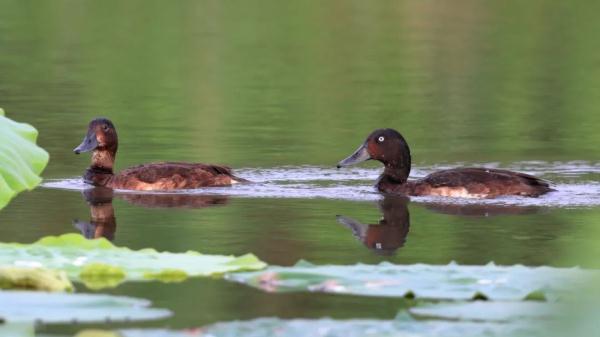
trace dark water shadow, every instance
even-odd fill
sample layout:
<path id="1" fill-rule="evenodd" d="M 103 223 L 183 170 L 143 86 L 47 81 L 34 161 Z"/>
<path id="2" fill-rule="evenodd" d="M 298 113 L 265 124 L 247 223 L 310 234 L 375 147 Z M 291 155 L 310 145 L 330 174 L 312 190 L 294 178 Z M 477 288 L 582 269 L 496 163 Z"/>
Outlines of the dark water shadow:
<path id="1" fill-rule="evenodd" d="M 377 254 L 387 256 L 395 254 L 398 249 L 404 246 L 409 231 L 410 223 L 410 217 L 408 207 L 409 199 L 402 196 L 398 196 L 386 195 L 378 204 L 382 217 L 376 224 L 364 224 L 359 221 L 352 218 L 341 215 L 336 216 L 337 221 L 352 231 L 355 238 L 360 241 L 369 249 Z"/>
<path id="2" fill-rule="evenodd" d="M 101 187 L 96 187 L 82 191 L 82 196 L 87 203 L 90 209 L 90 220 L 86 221 L 74 219 L 73 224 L 81 233 L 86 238 L 91 239 L 103 237 L 111 241 L 114 240 L 117 226 L 115 213 L 112 201 L 116 197 L 124 200 L 133 205 L 148 208 L 176 208 L 195 209 L 226 205 L 229 201 L 229 196 L 166 194 L 116 194 L 112 189 Z"/>

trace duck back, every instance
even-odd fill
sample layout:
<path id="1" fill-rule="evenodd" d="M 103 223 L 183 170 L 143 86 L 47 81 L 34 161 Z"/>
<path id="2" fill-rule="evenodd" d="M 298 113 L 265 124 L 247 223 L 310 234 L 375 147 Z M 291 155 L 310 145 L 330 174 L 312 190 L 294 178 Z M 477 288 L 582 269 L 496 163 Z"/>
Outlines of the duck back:
<path id="1" fill-rule="evenodd" d="M 457 168 L 455 169 L 443 170 L 431 174 L 419 180 L 409 183 L 410 195 L 455 196 L 453 197 L 491 198 L 503 195 L 515 195 L 537 197 L 553 190 L 546 181 L 528 174 L 499 169 L 477 168 Z"/>
<path id="2" fill-rule="evenodd" d="M 155 163 L 145 164 L 129 168 L 114 176 L 110 184 L 110 188 L 138 190 L 162 190 L 189 189 L 213 186 L 227 186 L 241 182 L 245 182 L 245 180 L 234 176 L 230 168 L 225 166 L 192 163 L 170 162 L 164 162 L 160 163 Z"/>

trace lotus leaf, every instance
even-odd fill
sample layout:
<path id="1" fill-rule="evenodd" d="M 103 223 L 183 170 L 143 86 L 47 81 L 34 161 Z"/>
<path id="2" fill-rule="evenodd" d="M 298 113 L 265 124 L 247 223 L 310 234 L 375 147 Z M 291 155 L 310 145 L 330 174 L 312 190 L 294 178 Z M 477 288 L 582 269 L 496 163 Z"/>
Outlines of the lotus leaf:
<path id="1" fill-rule="evenodd" d="M 16 194 L 24 190 L 29 190 L 38 185 L 41 181 L 39 175 L 43 170 L 48 162 L 49 156 L 47 152 L 36 145 L 36 141 L 38 133 L 36 129 L 28 124 L 16 122 L 4 116 L 4 111 L 0 108 L 0 209 L 4 207 Z"/>
<path id="2" fill-rule="evenodd" d="M 361 264 L 344 266 L 326 265 L 314 265 L 304 262 L 292 267 L 271 267 L 259 272 L 238 273 L 227 275 L 228 279 L 246 284 L 270 292 L 285 292 L 304 291 L 387 297 L 415 297 L 424 299 L 453 300 L 485 299 L 511 301 L 531 299 L 544 300 L 556 300 L 562 295 L 571 293 L 585 285 L 589 277 L 596 276 L 600 272 L 575 268 L 527 267 L 521 265 L 509 266 L 499 266 L 492 264 L 481 266 L 469 266 L 452 263 L 448 265 L 427 265 L 423 264 L 405 265 L 397 265 L 389 263 L 382 263 L 378 265 L 367 265 Z"/>
<path id="3" fill-rule="evenodd" d="M 488 322 L 476 322 L 422 321 L 413 319 L 405 315 L 401 315 L 394 320 L 357 319 L 347 320 L 321 319 L 297 319 L 287 320 L 275 318 L 262 318 L 246 321 L 237 321 L 218 323 L 195 330 L 182 331 L 162 330 L 124 330 L 120 331 L 122 337 L 189 337 L 193 336 L 214 337 L 269 337 L 274 336 L 297 337 L 384 337 L 388 336 L 401 337 L 453 337 L 484 336 L 491 337 L 495 336 L 510 337 L 521 336 L 525 337 L 546 336 L 544 328 L 519 322 L 507 324 Z"/>
<path id="4" fill-rule="evenodd" d="M 44 268 L 14 267 L 0 267 L 0 289 L 31 289 L 47 291 L 72 291 L 75 289 L 64 272 L 60 271 L 49 270 Z"/>
<path id="5" fill-rule="evenodd" d="M 150 320 L 165 318 L 171 315 L 169 310 L 148 308 L 150 301 L 140 299 L 107 295 L 85 294 L 52 293 L 21 291 L 0 291 L 0 319 L 11 322 L 72 323 L 70 322 L 85 323 L 112 321 Z"/>
<path id="6" fill-rule="evenodd" d="M 416 307 L 409 309 L 410 314 L 415 317 L 421 319 L 431 319 L 471 321 L 483 321 L 504 322 L 524 320 L 535 320 L 556 319 L 559 314 L 564 311 L 565 304 L 542 302 L 500 302 L 476 301 L 465 303 L 453 303 L 429 305 L 421 307 Z"/>
<path id="7" fill-rule="evenodd" d="M 78 234 L 65 234 L 60 236 L 46 237 L 32 244 L 8 243 L 0 243 L 0 266 L 11 266 L 42 267 L 65 271 L 71 279 L 83 282 L 93 288 L 100 288 L 114 286 L 126 280 L 132 281 L 151 280 L 180 281 L 186 277 L 205 276 L 218 276 L 228 272 L 248 270 L 258 270 L 266 267 L 266 264 L 250 253 L 241 257 L 212 255 L 205 255 L 191 251 L 181 253 L 159 252 L 153 249 L 132 250 L 124 247 L 116 247 L 109 241 L 103 238 L 88 240 Z"/>

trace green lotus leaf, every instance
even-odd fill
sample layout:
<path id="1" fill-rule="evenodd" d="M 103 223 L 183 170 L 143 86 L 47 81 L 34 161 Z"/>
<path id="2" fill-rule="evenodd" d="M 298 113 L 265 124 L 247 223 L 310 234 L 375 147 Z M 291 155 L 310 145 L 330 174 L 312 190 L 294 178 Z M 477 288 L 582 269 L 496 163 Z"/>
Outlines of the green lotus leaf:
<path id="1" fill-rule="evenodd" d="M 404 297 L 441 300 L 461 300 L 484 299 L 508 301 L 538 299 L 556 300 L 563 295 L 569 296 L 586 284 L 592 276 L 597 276 L 600 272 L 575 268 L 527 267 L 519 265 L 511 266 L 498 266 L 491 264 L 484 266 L 471 266 L 452 264 L 439 266 L 422 264 L 408 265 L 398 265 L 387 263 L 376 265 L 367 265 L 361 264 L 346 266 L 325 265 L 321 266 L 302 263 L 292 267 L 278 267 L 272 266 L 260 272 L 239 273 L 227 275 L 227 279 L 239 282 L 270 292 L 288 292 L 303 291 L 387 297 Z"/>
<path id="2" fill-rule="evenodd" d="M 122 337 L 118 332 L 114 332 L 105 330 L 93 329 L 88 329 L 80 332 L 75 335 L 74 337 Z"/>
<path id="3" fill-rule="evenodd" d="M 297 337 L 313 337 L 317 336 L 332 337 L 454 337 L 485 336 L 489 337 L 500 336 L 505 337 L 526 336 L 530 337 L 547 336 L 547 332 L 543 327 L 530 323 L 516 322 L 510 323 L 482 322 L 457 322 L 429 320 L 417 320 L 405 315 L 399 315 L 395 320 L 358 319 L 346 320 L 322 319 L 293 319 L 289 320 L 274 318 L 262 318 L 246 321 L 237 321 L 218 323 L 198 329 L 197 335 L 192 331 L 159 330 L 141 329 L 137 330 L 129 329 L 120 331 L 121 337 L 174 337 L 197 336 L 226 337 L 269 337 L 274 336 Z"/>
<path id="4" fill-rule="evenodd" d="M 539 321 L 550 319 L 557 319 L 566 308 L 566 304 L 542 302 L 500 302 L 476 301 L 465 303 L 451 303 L 431 305 L 420 307 L 414 307 L 408 310 L 413 317 L 421 319 L 433 319 L 457 321 L 480 321 L 501 322 L 522 321 L 526 320 Z"/>
<path id="5" fill-rule="evenodd" d="M 81 268 L 81 272 L 79 274 L 79 280 L 86 284 L 87 287 L 91 289 L 99 289 L 116 287 L 126 279 L 126 274 L 124 270 L 117 266 L 108 265 L 103 263 L 88 263 Z"/>
<path id="6" fill-rule="evenodd" d="M 35 328 L 33 322 L 11 322 L 13 323 L 7 322 L 0 322 L 0 337 L 35 337 Z"/>
<path id="7" fill-rule="evenodd" d="M 89 240 L 78 234 L 65 234 L 60 236 L 45 237 L 32 244 L 8 243 L 0 243 L 0 266 L 16 266 L 43 267 L 66 272 L 70 279 L 83 282 L 91 288 L 95 289 L 115 286 L 124 281 L 158 280 L 171 282 L 180 281 L 188 277 L 209 276 L 219 276 L 229 272 L 256 270 L 264 269 L 267 265 L 250 253 L 241 257 L 212 255 L 205 255 L 191 251 L 184 253 L 159 252 L 153 249 L 132 250 L 124 247 L 117 247 L 104 238 Z"/>
<path id="8" fill-rule="evenodd" d="M 119 321 L 152 320 L 166 318 L 171 314 L 168 310 L 149 308 L 150 301 L 135 298 L 105 295 L 86 294 L 53 293 L 20 291 L 0 291 L 0 319 L 7 322 L 75 323 L 113 322 Z"/>
<path id="9" fill-rule="evenodd" d="M 15 267 L 0 267 L 0 289 L 29 289 L 47 291 L 73 291 L 74 287 L 64 272 L 51 270 L 43 268 Z"/>
<path id="10" fill-rule="evenodd" d="M 16 122 L 4 116 L 4 111 L 0 108 L 0 209 L 4 207 L 16 194 L 24 190 L 31 190 L 41 182 L 41 178 L 39 176 L 47 164 L 49 157 L 48 153 L 44 150 L 36 145 L 36 141 L 38 133 L 36 129 L 28 124 Z"/>

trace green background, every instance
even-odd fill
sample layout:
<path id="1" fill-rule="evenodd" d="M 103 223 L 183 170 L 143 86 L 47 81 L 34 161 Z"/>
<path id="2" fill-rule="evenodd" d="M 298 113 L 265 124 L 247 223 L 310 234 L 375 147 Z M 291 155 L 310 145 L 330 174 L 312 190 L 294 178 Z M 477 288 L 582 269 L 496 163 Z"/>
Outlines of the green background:
<path id="1" fill-rule="evenodd" d="M 598 4 L 590 1 L 182 1 L 0 1 L 0 103 L 8 117 L 33 124 L 40 132 L 38 143 L 52 155 L 44 178 L 78 177 L 88 164 L 88 156 L 74 156 L 72 150 L 81 140 L 91 117 L 106 116 L 115 122 L 120 138 L 117 168 L 158 160 L 177 160 L 222 163 L 237 168 L 264 168 L 304 164 L 329 167 L 353 151 L 373 128 L 395 127 L 409 140 L 415 165 L 500 162 L 500 166 L 522 161 L 587 161 L 596 164 L 600 155 L 600 54 Z M 413 202 L 409 206 L 411 226 L 406 245 L 393 256 L 380 256 L 367 249 L 334 219 L 339 213 L 375 224 L 381 216 L 373 202 L 314 199 L 231 198 L 225 206 L 200 209 L 171 210 L 139 208 L 118 199 L 114 203 L 118 226 L 115 243 L 134 248 L 150 247 L 173 251 L 195 250 L 213 254 L 242 254 L 251 251 L 269 263 L 289 265 L 302 258 L 317 263 L 376 263 L 383 260 L 399 263 L 487 263 L 600 267 L 597 260 L 600 213 L 599 207 L 539 208 L 533 214 L 490 217 L 462 217 L 437 213 Z M 303 294 L 267 295 L 238 285 L 212 280 L 194 280 L 179 284 L 126 284 L 112 292 L 154 299 L 156 305 L 175 310 L 175 318 L 157 325 L 184 327 L 228 320 L 269 316 L 294 317 L 393 317 L 404 301 Z M 30 242 L 44 235 L 73 232 L 72 219 L 89 219 L 89 210 L 78 192 L 41 189 L 21 195 L 0 213 L 0 240 Z M 559 182 L 582 183 L 576 175 Z"/>

